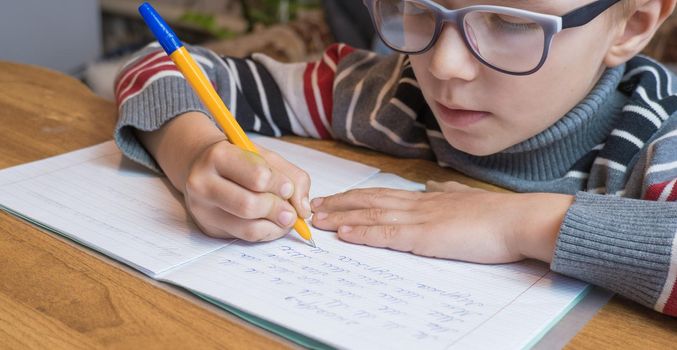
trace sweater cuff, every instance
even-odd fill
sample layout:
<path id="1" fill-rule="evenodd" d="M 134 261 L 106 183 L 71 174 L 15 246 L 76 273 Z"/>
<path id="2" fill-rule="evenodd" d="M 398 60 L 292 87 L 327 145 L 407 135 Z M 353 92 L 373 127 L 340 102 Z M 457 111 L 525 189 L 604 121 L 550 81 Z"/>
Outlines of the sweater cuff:
<path id="1" fill-rule="evenodd" d="M 671 262 L 671 252 L 677 226 L 677 203 L 669 202 L 658 202 L 579 192 L 574 203 L 567 212 L 558 237 L 551 267 L 553 271 L 604 287 L 651 308 L 656 308 L 656 303 L 665 285 Z"/>
<path id="2" fill-rule="evenodd" d="M 145 88 L 136 96 L 129 98 L 119 109 L 119 117 L 114 134 L 114 140 L 125 156 L 157 172 L 162 173 L 161 168 L 138 140 L 135 134 L 135 129 L 146 131 L 155 131 L 173 118 L 186 112 L 197 111 L 209 115 L 198 97 L 185 79 L 177 77 L 166 77 L 155 81 Z"/>

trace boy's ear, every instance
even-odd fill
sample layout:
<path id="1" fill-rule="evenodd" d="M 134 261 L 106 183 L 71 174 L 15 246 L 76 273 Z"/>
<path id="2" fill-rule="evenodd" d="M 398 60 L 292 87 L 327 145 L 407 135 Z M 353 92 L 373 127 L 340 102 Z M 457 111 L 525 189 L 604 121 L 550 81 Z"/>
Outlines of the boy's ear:
<path id="1" fill-rule="evenodd" d="M 673 11 L 677 0 L 634 0 L 635 3 L 629 14 L 623 19 L 620 25 L 614 26 L 618 31 L 617 36 L 608 51 L 604 61 L 607 67 L 614 67 L 627 61 L 642 51 L 650 41 L 660 26 Z"/>

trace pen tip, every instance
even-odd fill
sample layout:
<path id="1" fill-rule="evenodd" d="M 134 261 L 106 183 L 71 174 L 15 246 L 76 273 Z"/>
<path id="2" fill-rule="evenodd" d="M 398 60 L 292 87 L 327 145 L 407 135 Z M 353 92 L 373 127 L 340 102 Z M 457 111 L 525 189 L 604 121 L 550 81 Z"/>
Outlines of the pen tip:
<path id="1" fill-rule="evenodd" d="M 308 242 L 313 248 L 317 248 L 317 247 L 313 239 L 311 237 L 308 241 Z"/>

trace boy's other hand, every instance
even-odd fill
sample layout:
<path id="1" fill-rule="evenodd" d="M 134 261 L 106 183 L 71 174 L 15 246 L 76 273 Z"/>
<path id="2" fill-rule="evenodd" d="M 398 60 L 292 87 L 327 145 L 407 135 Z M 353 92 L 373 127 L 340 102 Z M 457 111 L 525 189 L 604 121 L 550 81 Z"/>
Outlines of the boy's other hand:
<path id="1" fill-rule="evenodd" d="M 290 231 L 299 213 L 303 218 L 311 215 L 308 199 L 310 180 L 307 174 L 275 153 L 259 147 L 260 156 L 244 150 L 224 140 L 212 144 L 204 148 L 194 160 L 186 177 L 184 195 L 187 208 L 199 227 L 210 236 L 220 238 L 238 238 L 250 241 L 265 241 L 277 239 Z"/>
<path id="2" fill-rule="evenodd" d="M 496 193 L 473 188 L 454 182 L 440 183 L 428 183 L 428 192 L 415 192 L 387 189 L 359 189 L 323 198 L 316 198 L 311 203 L 314 212 L 313 225 L 321 229 L 338 231 L 338 236 L 348 242 L 411 252 L 418 255 L 483 263 L 505 263 L 531 258 L 549 262 L 552 258 L 558 232 L 566 212 L 573 201 L 573 196 L 557 194 L 535 193 L 528 194 Z"/>

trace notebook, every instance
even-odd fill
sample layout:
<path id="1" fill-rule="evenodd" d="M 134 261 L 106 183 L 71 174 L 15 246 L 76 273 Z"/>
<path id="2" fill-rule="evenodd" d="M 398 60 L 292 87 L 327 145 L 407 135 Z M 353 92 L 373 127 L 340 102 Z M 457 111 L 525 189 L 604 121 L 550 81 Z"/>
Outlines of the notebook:
<path id="1" fill-rule="evenodd" d="M 4 210 L 50 231 L 64 236 L 131 266 L 152 278 L 184 288 L 234 314 L 267 330 L 310 348 L 469 349 L 501 348 L 508 349 L 528 348 L 536 342 L 587 293 L 588 284 L 550 272 L 546 264 L 534 261 L 497 265 L 485 265 L 427 258 L 405 253 L 340 242 L 334 233 L 311 229 L 318 248 L 309 247 L 294 232 L 274 242 L 258 243 L 214 239 L 202 234 L 186 213 L 181 196 L 166 179 L 124 158 L 113 141 L 0 171 L 0 205 Z M 323 196 L 358 187 L 388 187 L 422 191 L 422 185 L 365 165 L 271 138 L 255 136 L 251 138 L 257 144 L 273 150 L 309 173 L 312 180 L 311 197 Z"/>

